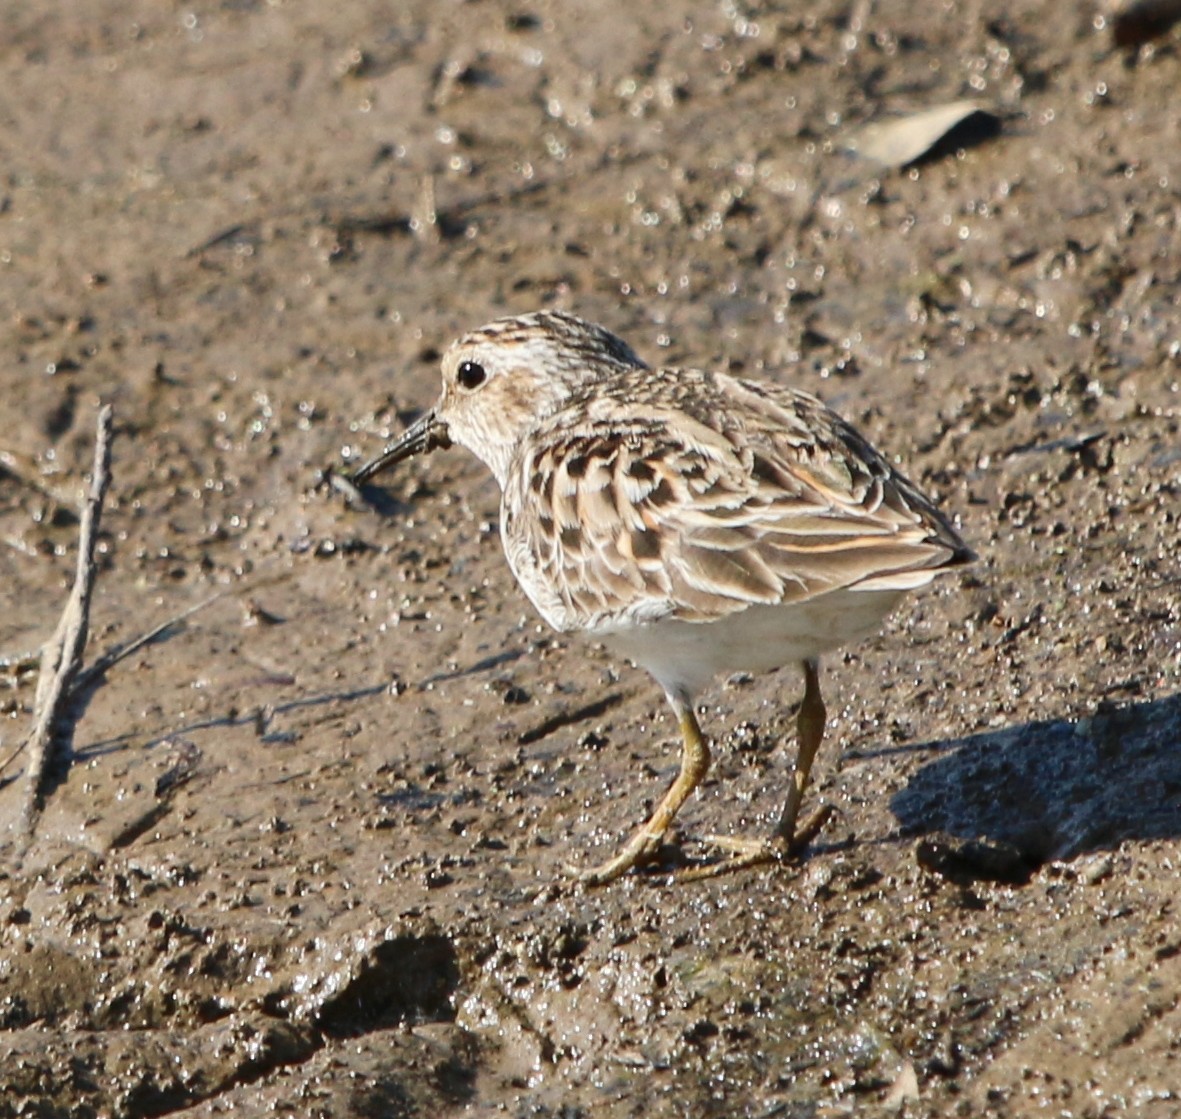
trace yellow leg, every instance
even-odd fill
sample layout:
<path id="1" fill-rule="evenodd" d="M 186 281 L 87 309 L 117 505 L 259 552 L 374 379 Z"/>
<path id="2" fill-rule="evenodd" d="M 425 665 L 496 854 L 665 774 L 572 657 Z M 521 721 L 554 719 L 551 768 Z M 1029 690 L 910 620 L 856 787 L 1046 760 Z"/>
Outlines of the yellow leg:
<path id="1" fill-rule="evenodd" d="M 831 814 L 831 806 L 822 806 L 808 818 L 802 826 L 796 825 L 814 759 L 823 737 L 826 721 L 826 711 L 820 692 L 817 661 L 804 661 L 803 666 L 805 681 L 805 694 L 797 715 L 798 750 L 787 801 L 773 837 L 766 840 L 711 836 L 710 841 L 733 854 L 721 862 L 693 868 L 677 874 L 678 881 L 700 880 L 751 867 L 780 862 L 800 852 L 821 830 Z"/>
<path id="2" fill-rule="evenodd" d="M 664 835 L 684 802 L 705 777 L 710 764 L 709 749 L 688 701 L 683 702 L 670 698 L 678 714 L 682 740 L 682 756 L 680 772 L 648 821 L 638 829 L 617 855 L 600 865 L 580 874 L 581 880 L 590 885 L 598 885 L 617 879 L 628 871 L 651 860 L 658 851 Z"/>
<path id="3" fill-rule="evenodd" d="M 814 759 L 823 737 L 827 714 L 821 695 L 816 661 L 805 661 L 803 665 L 805 680 L 805 694 L 797 715 L 798 751 L 788 798 L 775 834 L 777 838 L 786 844 L 789 853 L 795 853 L 804 847 L 819 830 L 831 810 L 823 807 L 809 819 L 802 828 L 797 828 L 798 817 Z"/>

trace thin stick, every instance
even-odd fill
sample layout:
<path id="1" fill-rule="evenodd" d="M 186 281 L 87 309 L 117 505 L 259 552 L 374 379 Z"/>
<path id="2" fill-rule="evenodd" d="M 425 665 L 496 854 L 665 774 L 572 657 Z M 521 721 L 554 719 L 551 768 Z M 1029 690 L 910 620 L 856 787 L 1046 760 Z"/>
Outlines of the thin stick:
<path id="1" fill-rule="evenodd" d="M 113 413 L 111 405 L 103 405 L 98 414 L 95 453 L 90 489 L 82 510 L 75 582 L 54 634 L 43 650 L 34 705 L 34 729 L 28 741 L 30 752 L 19 831 L 27 838 L 31 836 L 40 810 L 46 775 L 58 762 L 59 744 L 56 732 L 70 696 L 72 681 L 80 669 L 88 633 L 90 604 L 97 573 L 94 556 L 104 498 L 110 482 L 110 453 Z"/>
<path id="2" fill-rule="evenodd" d="M 280 572 L 258 578 L 244 586 L 238 586 L 218 591 L 166 619 L 150 629 L 124 642 L 110 647 L 89 666 L 78 674 L 72 690 L 77 693 L 95 684 L 112 667 L 151 643 L 162 634 L 216 603 L 230 596 L 243 594 L 286 581 L 290 578 L 290 572 Z M 0 765 L 1 775 L 7 762 Z"/>
<path id="3" fill-rule="evenodd" d="M 245 587 L 236 587 L 217 592 L 188 607 L 128 641 L 114 645 L 103 653 L 89 666 L 77 674 L 69 690 L 71 699 L 98 683 L 102 676 L 115 665 L 151 643 L 165 632 L 226 597 L 244 593 L 285 581 L 291 577 L 289 573 L 283 572 L 278 574 L 257 579 Z M 31 739 L 26 739 L 18 744 L 0 763 L 0 777 L 31 743 Z"/>
<path id="4" fill-rule="evenodd" d="M 236 587 L 233 591 L 223 590 L 210 595 L 124 643 L 116 645 L 103 653 L 89 666 L 79 673 L 74 684 L 74 692 L 80 691 L 93 685 L 113 666 L 150 644 L 167 631 L 231 593 L 239 593 Z"/>

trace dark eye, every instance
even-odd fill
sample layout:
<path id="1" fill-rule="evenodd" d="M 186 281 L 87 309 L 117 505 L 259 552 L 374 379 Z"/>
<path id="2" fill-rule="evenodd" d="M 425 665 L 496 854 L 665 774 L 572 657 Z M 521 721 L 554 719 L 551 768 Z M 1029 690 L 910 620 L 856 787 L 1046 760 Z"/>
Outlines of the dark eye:
<path id="1" fill-rule="evenodd" d="M 481 385 L 486 380 L 486 371 L 481 364 L 471 361 L 464 361 L 458 366 L 457 375 L 457 380 L 464 389 L 473 390 Z"/>

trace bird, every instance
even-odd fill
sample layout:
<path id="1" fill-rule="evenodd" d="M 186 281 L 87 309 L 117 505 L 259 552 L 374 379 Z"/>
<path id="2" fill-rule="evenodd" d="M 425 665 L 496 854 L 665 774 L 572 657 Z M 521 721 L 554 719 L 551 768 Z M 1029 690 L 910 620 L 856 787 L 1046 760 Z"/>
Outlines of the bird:
<path id="1" fill-rule="evenodd" d="M 717 676 L 801 666 L 805 689 L 796 716 L 797 752 L 784 807 L 769 838 L 711 838 L 727 852 L 723 859 L 680 870 L 679 878 L 702 877 L 789 859 L 802 852 L 829 819 L 827 806 L 800 822 L 805 790 L 827 720 L 820 684 L 821 655 L 874 634 L 905 594 L 976 558 L 949 519 L 850 424 L 806 390 L 700 367 L 648 366 L 623 338 L 565 311 L 545 309 L 497 319 L 460 337 L 442 355 L 442 393 L 434 405 L 352 476 L 358 486 L 410 456 L 459 445 L 484 462 L 501 487 L 499 530 L 509 567 L 525 596 L 554 631 L 585 636 L 646 670 L 661 687 L 677 720 L 681 739 L 680 771 L 649 817 L 611 858 L 578 874 L 590 886 L 610 882 L 655 861 L 677 813 L 709 771 L 711 752 L 695 711 L 695 699 Z"/>

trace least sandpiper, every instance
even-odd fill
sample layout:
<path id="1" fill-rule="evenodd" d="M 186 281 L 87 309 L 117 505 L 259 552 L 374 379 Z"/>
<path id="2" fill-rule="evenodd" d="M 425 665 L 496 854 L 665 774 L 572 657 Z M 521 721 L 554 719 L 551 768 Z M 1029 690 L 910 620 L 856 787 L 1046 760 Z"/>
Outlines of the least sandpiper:
<path id="1" fill-rule="evenodd" d="M 541 311 L 497 320 L 457 340 L 442 357 L 443 394 L 434 407 L 353 476 L 361 483 L 405 457 L 458 443 L 481 458 L 501 488 L 500 532 L 509 564 L 525 595 L 554 630 L 585 635 L 648 670 L 663 689 L 679 723 L 683 745 L 680 772 L 649 819 L 611 859 L 581 875 L 589 883 L 605 883 L 653 859 L 679 808 L 705 777 L 711 756 L 694 711 L 694 698 L 718 674 L 767 671 L 794 662 L 803 668 L 805 691 L 797 716 L 798 751 L 786 805 L 771 838 L 718 840 L 731 856 L 681 874 L 696 877 L 782 859 L 799 851 L 824 824 L 824 809 L 801 825 L 798 812 L 827 719 L 818 681 L 820 655 L 873 633 L 904 594 L 974 556 L 934 504 L 884 459 L 856 430 L 812 395 L 774 383 L 690 368 L 649 368 L 625 342 L 603 328 L 563 312 Z"/>

